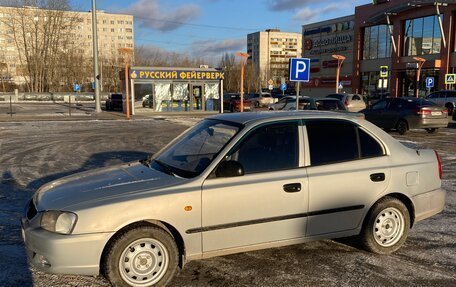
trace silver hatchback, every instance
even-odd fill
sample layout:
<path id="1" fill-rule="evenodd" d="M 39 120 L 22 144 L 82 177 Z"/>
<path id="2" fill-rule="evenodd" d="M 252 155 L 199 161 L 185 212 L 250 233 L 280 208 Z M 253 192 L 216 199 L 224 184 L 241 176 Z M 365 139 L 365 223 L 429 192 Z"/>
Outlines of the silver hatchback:
<path id="1" fill-rule="evenodd" d="M 204 120 L 188 130 L 156 154 L 144 160 L 73 175 L 47 184 L 40 188 L 29 202 L 22 220 L 22 230 L 31 263 L 38 269 L 53 273 L 96 275 L 101 272 L 115 286 L 140 286 L 167 285 L 172 279 L 177 269 L 189 261 L 227 254 L 301 243 L 311 240 L 358 235 L 364 248 L 377 254 L 386 254 L 396 251 L 405 242 L 410 228 L 418 221 L 443 211 L 446 193 L 441 187 L 442 170 L 438 153 L 429 149 L 415 150 L 406 147 L 372 124 L 359 118 L 338 113 L 313 111 L 315 112 L 274 112 L 219 115 Z"/>

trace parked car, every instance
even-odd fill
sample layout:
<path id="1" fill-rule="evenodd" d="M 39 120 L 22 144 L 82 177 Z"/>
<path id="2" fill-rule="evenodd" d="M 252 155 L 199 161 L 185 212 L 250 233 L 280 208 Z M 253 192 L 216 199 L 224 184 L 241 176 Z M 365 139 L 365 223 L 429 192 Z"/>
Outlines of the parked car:
<path id="1" fill-rule="evenodd" d="M 316 109 L 318 110 L 337 111 L 347 111 L 347 109 L 345 105 L 340 100 L 333 98 L 322 98 L 320 99 L 316 99 L 315 101 Z"/>
<path id="2" fill-rule="evenodd" d="M 432 133 L 436 132 L 438 128 L 448 127 L 448 110 L 444 107 L 438 106 L 434 103 L 425 99 L 409 97 L 405 97 L 401 98 L 387 98 L 379 101 L 369 108 L 362 111 L 365 115 L 365 119 L 386 130 L 396 129 L 399 134 L 403 135 L 410 129 L 426 129 L 427 133 Z"/>
<path id="3" fill-rule="evenodd" d="M 331 94 L 326 97 L 328 98 L 335 98 L 343 102 L 349 112 L 358 112 L 366 108 L 367 107 L 366 102 L 366 101 L 362 95 L 356 94 Z"/>
<path id="4" fill-rule="evenodd" d="M 106 106 L 106 110 L 123 110 L 123 99 L 122 94 L 113 93 L 109 95 L 105 103 Z"/>
<path id="5" fill-rule="evenodd" d="M 253 104 L 255 108 L 264 107 L 268 107 L 270 103 L 271 104 L 274 103 L 274 98 L 268 93 L 260 93 L 262 94 L 255 93 L 257 94 L 252 94 L 249 98 Z"/>
<path id="6" fill-rule="evenodd" d="M 154 100 L 153 95 L 148 94 L 146 95 L 142 98 L 142 107 L 144 107 L 153 108 L 154 106 Z"/>
<path id="7" fill-rule="evenodd" d="M 279 100 L 275 103 L 269 105 L 268 108 L 271 111 L 276 110 L 274 111 L 281 110 L 296 110 L 296 96 L 285 96 Z M 301 96 L 299 100 L 299 109 L 302 110 L 316 110 L 315 100 L 312 98 Z"/>
<path id="8" fill-rule="evenodd" d="M 40 188 L 28 203 L 22 219 L 22 233 L 31 264 L 39 270 L 52 273 L 95 275 L 102 274 L 115 286 L 165 286 L 171 281 L 178 267 L 183 267 L 187 261 L 235 253 L 300 243 L 317 239 L 358 236 L 363 248 L 377 254 L 387 254 L 398 250 L 404 243 L 411 227 L 417 222 L 441 212 L 444 208 L 446 193 L 441 187 L 442 167 L 438 154 L 433 150 L 408 148 L 369 122 L 338 113 L 316 111 L 230 114 L 217 115 L 201 121 L 149 159 L 76 174 L 47 184 Z"/>
<path id="9" fill-rule="evenodd" d="M 452 90 L 442 90 L 444 91 L 440 91 L 432 93 L 426 97 L 428 100 L 433 102 L 437 104 L 437 105 L 444 106 L 448 109 L 448 113 L 450 116 L 454 113 L 456 105 L 456 91 Z"/>
<path id="10" fill-rule="evenodd" d="M 234 93 L 226 93 L 228 94 L 224 94 L 224 101 L 223 99 L 224 110 L 228 110 L 232 112 L 238 112 L 242 109 L 241 108 L 240 102 L 241 104 L 240 94 Z M 249 111 L 253 109 L 252 108 L 253 104 L 251 100 L 247 99 L 247 97 L 244 97 L 243 103 L 243 107 L 245 111 Z"/>

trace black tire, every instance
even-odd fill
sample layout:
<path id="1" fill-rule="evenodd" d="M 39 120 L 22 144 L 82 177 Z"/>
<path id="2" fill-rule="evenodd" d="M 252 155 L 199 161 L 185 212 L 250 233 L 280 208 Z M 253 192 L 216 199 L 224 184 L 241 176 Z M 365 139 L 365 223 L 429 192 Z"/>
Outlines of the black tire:
<path id="1" fill-rule="evenodd" d="M 407 132 L 408 128 L 408 124 L 405 120 L 401 120 L 397 123 L 396 128 L 397 132 L 401 135 L 403 135 Z"/>
<path id="2" fill-rule="evenodd" d="M 389 254 L 398 250 L 403 245 L 407 238 L 410 228 L 410 216 L 407 208 L 399 199 L 391 197 L 385 197 L 376 202 L 365 218 L 362 230 L 359 236 L 361 245 L 365 250 L 378 254 Z M 390 234 L 390 231 L 392 234 L 391 238 L 388 238 Z"/>
<path id="3" fill-rule="evenodd" d="M 150 281 L 150 285 L 141 285 L 144 286 L 166 286 L 172 279 L 176 273 L 179 260 L 179 255 L 177 246 L 172 236 L 167 232 L 160 228 L 153 226 L 140 226 L 135 228 L 127 230 L 119 234 L 107 247 L 102 264 L 102 273 L 110 282 L 113 286 L 124 287 L 130 286 L 136 282 L 144 284 L 144 281 Z M 133 256 L 131 268 L 125 267 L 128 263 L 129 256 Z M 127 280 L 130 280 L 134 283 L 129 284 Z M 134 249 L 138 245 L 138 252 Z M 121 263 L 125 269 L 121 270 Z M 161 264 L 166 264 L 163 269 Z M 143 241 L 147 242 L 142 245 Z M 131 275 L 139 275 L 139 277 Z"/>
<path id="4" fill-rule="evenodd" d="M 436 133 L 438 129 L 439 128 L 426 128 L 425 130 L 430 134 Z"/>
<path id="5" fill-rule="evenodd" d="M 449 103 L 444 106 L 448 109 L 448 116 L 452 116 L 454 112 L 454 108 L 453 104 Z"/>

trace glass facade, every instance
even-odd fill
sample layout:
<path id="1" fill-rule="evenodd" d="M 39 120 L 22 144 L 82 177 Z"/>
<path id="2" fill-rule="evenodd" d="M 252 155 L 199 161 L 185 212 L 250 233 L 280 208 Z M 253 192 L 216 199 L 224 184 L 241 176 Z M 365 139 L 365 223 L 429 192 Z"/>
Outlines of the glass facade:
<path id="1" fill-rule="evenodd" d="M 438 90 L 439 82 L 439 77 L 440 71 L 436 69 L 423 69 L 420 75 L 420 79 L 418 85 L 418 93 L 419 97 L 424 97 L 430 93 Z M 416 76 L 417 70 L 409 70 L 401 73 L 400 78 L 402 88 L 402 92 L 401 96 L 408 97 L 415 97 L 416 81 Z M 426 77 L 434 77 L 434 88 L 427 90 L 426 87 Z"/>
<path id="2" fill-rule="evenodd" d="M 390 96 L 389 89 L 390 91 L 390 78 L 382 79 L 387 81 L 386 87 L 383 82 L 380 82 L 381 78 L 380 77 L 380 72 L 366 72 L 362 73 L 362 86 L 363 94 L 370 100 L 375 100 Z M 387 73 L 390 74 L 390 71 Z"/>
<path id="3" fill-rule="evenodd" d="M 391 42 L 388 25 L 380 25 L 376 26 L 366 27 L 364 31 L 363 59 L 366 60 L 372 59 L 387 58 L 391 57 Z"/>
<path id="4" fill-rule="evenodd" d="M 405 34 L 404 56 L 413 56 L 431 54 L 436 54 L 440 53 L 441 47 L 442 37 L 439 24 L 437 15 L 432 15 L 434 16 L 430 16 L 408 20 L 405 21 Z"/>

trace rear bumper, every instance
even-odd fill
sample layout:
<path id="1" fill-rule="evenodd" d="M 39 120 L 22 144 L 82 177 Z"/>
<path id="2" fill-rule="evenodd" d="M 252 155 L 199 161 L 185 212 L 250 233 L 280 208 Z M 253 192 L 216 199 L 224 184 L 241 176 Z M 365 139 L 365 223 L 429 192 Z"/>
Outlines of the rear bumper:
<path id="1" fill-rule="evenodd" d="M 448 118 L 444 118 L 432 119 L 416 117 L 417 118 L 413 118 L 409 119 L 409 127 L 410 129 L 433 128 L 444 128 L 448 126 Z"/>
<path id="2" fill-rule="evenodd" d="M 425 219 L 443 211 L 445 204 L 446 195 L 446 191 L 440 188 L 435 190 L 412 197 L 413 202 L 415 207 L 415 222 Z"/>

